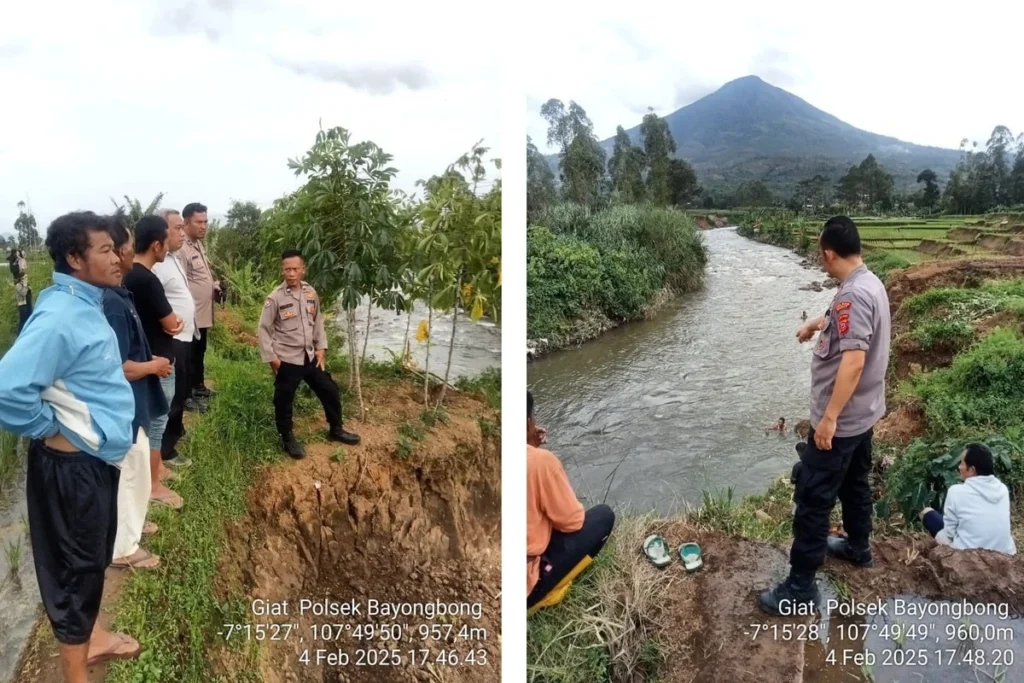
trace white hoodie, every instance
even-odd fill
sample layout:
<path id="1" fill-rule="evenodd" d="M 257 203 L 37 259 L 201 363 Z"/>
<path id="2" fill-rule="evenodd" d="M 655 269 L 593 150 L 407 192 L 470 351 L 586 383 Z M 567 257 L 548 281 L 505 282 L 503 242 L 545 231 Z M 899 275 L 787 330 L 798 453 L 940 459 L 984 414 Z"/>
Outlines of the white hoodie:
<path id="1" fill-rule="evenodd" d="M 953 485 L 948 490 L 944 505 L 944 527 L 936 537 L 937 541 L 956 549 L 985 549 L 1015 555 L 1016 549 L 1010 530 L 1010 508 L 1008 488 L 993 475 L 970 477 L 961 484 Z"/>

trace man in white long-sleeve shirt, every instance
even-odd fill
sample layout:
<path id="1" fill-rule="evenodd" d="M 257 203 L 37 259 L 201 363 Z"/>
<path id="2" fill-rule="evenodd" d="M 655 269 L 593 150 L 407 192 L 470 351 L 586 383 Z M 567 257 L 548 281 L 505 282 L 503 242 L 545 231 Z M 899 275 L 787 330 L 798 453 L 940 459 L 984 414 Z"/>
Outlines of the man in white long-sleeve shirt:
<path id="1" fill-rule="evenodd" d="M 967 549 L 985 549 L 1015 555 L 1016 547 L 1010 531 L 1010 503 L 1008 488 L 994 476 L 994 460 L 991 452 L 984 444 L 972 443 L 967 446 L 960 457 L 959 473 L 963 483 L 951 486 L 947 492 L 942 515 L 930 507 L 921 512 L 922 523 L 938 543 L 960 550 Z"/>
<path id="2" fill-rule="evenodd" d="M 166 297 L 173 310 L 184 322 L 184 327 L 172 340 L 174 359 L 173 382 L 166 387 L 172 395 L 168 398 L 170 409 L 161 445 L 162 462 L 171 467 L 186 466 L 191 462 L 176 452 L 176 445 L 185 432 L 183 422 L 183 413 L 189 400 L 188 380 L 190 376 L 191 346 L 196 334 L 195 317 L 195 304 L 188 286 L 184 270 L 178 259 L 185 237 L 182 217 L 177 210 L 167 209 L 160 213 L 168 223 L 167 249 L 169 253 L 163 262 L 155 264 L 152 271 L 163 285 Z"/>

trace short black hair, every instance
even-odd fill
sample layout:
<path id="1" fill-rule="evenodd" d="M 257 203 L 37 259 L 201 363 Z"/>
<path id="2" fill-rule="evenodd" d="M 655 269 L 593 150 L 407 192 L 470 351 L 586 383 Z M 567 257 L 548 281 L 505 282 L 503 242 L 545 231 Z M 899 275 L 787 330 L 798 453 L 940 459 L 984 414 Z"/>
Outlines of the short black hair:
<path id="1" fill-rule="evenodd" d="M 45 244 L 54 263 L 54 269 L 59 273 L 72 274 L 73 270 L 67 259 L 71 255 L 82 257 L 89 248 L 90 241 L 89 232 L 104 232 L 114 238 L 111 217 L 102 216 L 90 211 L 80 211 L 66 214 L 55 219 L 48 228 Z"/>
<path id="2" fill-rule="evenodd" d="M 984 476 L 994 475 L 994 461 L 993 456 L 990 450 L 986 445 L 979 443 L 970 443 L 965 448 L 964 462 L 967 466 L 975 469 L 977 475 Z"/>
<path id="3" fill-rule="evenodd" d="M 207 207 L 201 203 L 197 202 L 193 202 L 186 205 L 181 213 L 182 217 L 187 221 L 193 214 L 200 213 L 207 213 Z"/>
<path id="4" fill-rule="evenodd" d="M 164 218 L 158 215 L 148 215 L 141 218 L 135 226 L 135 248 L 137 253 L 145 253 L 150 250 L 153 244 L 166 242 L 168 235 L 168 223 Z"/>
<path id="5" fill-rule="evenodd" d="M 781 422 L 785 422 L 785 418 L 784 417 L 780 417 L 779 420 Z"/>
<path id="6" fill-rule="evenodd" d="M 534 398 L 531 391 L 527 390 L 527 418 L 529 419 L 533 417 L 534 405 Z"/>
<path id="7" fill-rule="evenodd" d="M 822 249 L 828 249 L 833 251 L 839 256 L 844 258 L 861 254 L 861 242 L 858 229 L 852 219 L 846 216 L 834 216 L 826 221 L 820 235 L 820 244 Z"/>
<path id="8" fill-rule="evenodd" d="M 282 261 L 291 258 L 298 257 L 304 261 L 303 255 L 301 251 L 292 249 L 293 250 L 286 250 L 282 253 L 281 258 Z"/>

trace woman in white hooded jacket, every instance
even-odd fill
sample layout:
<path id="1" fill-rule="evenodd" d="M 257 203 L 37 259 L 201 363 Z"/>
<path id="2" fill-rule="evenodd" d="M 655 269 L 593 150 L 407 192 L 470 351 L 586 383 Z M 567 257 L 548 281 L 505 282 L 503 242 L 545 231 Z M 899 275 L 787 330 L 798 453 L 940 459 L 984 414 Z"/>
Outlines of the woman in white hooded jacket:
<path id="1" fill-rule="evenodd" d="M 984 445 L 975 443 L 967 446 L 961 456 L 959 467 L 959 473 L 963 483 L 951 486 L 947 492 L 942 515 L 930 507 L 920 513 L 923 524 L 939 543 L 959 550 L 970 549 L 985 549 L 1015 555 L 1016 547 L 1010 531 L 1010 504 L 1008 488 L 994 474 L 994 461 L 991 451 Z"/>

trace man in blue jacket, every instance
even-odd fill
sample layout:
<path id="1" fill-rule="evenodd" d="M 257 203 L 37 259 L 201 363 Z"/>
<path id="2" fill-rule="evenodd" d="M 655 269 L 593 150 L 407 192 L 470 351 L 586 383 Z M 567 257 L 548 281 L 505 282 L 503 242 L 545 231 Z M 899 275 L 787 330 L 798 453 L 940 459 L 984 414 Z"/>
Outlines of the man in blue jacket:
<path id="1" fill-rule="evenodd" d="M 88 212 L 76 212 L 57 218 L 47 230 L 46 245 L 55 265 L 54 285 L 41 292 L 35 309 L 20 336 L 0 361 L 0 427 L 31 440 L 26 483 L 31 545 L 42 601 L 59 646 L 63 674 L 68 683 L 87 683 L 87 666 L 96 661 L 137 656 L 139 644 L 129 637 L 105 632 L 97 623 L 106 570 L 111 561 L 116 530 L 119 465 L 132 445 L 134 396 L 123 370 L 117 341 L 100 307 L 104 290 L 120 281 L 120 265 L 111 234 L 111 219 Z"/>

